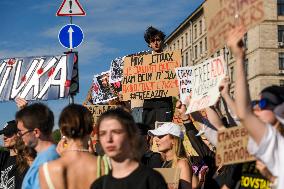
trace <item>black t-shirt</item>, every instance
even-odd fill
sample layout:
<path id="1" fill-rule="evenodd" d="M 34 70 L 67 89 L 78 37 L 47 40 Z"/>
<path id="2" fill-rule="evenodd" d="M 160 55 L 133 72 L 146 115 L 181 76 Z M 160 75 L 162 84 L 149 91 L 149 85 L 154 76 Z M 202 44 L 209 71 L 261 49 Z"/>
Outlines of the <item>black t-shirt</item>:
<path id="1" fill-rule="evenodd" d="M 162 164 L 162 159 L 160 153 L 155 152 L 151 151 L 146 152 L 142 157 L 141 162 L 141 163 L 147 167 L 152 168 L 161 168 Z"/>
<path id="2" fill-rule="evenodd" d="M 5 151 L 1 151 L 3 152 L 0 152 L 0 169 L 1 173 L 0 182 L 0 188 L 19 189 L 21 188 L 22 183 L 24 176 L 27 171 L 27 169 L 21 174 L 18 172 L 16 162 L 16 156 L 10 156 L 10 153 Z"/>
<path id="3" fill-rule="evenodd" d="M 165 181 L 161 175 L 158 172 L 146 167 L 142 165 L 139 165 L 139 167 L 126 177 L 122 178 L 116 178 L 112 177 L 112 172 L 109 173 L 109 174 L 99 178 L 91 185 L 91 189 L 167 189 L 167 185 Z"/>

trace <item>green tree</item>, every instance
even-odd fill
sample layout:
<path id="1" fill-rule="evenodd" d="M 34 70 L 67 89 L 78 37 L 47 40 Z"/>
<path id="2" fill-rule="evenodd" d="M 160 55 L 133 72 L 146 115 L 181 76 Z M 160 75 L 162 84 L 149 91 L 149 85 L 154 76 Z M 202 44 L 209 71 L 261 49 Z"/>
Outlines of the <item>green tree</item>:
<path id="1" fill-rule="evenodd" d="M 56 144 L 61 140 L 61 134 L 59 129 L 57 129 L 53 131 L 52 136 L 53 139 Z"/>

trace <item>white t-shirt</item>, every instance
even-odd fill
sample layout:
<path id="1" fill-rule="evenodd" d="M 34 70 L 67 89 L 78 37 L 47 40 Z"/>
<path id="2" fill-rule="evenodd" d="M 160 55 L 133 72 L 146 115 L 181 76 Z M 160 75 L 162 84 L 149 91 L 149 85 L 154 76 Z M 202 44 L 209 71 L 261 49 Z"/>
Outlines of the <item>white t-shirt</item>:
<path id="1" fill-rule="evenodd" d="M 284 139 L 282 135 L 273 127 L 271 125 L 267 125 L 267 130 L 261 141 L 259 145 L 253 141 L 253 140 L 250 136 L 249 138 L 248 147 L 248 151 L 259 159 L 264 162 L 264 163 L 274 176 L 278 177 L 278 182 L 277 189 L 284 189 Z"/>

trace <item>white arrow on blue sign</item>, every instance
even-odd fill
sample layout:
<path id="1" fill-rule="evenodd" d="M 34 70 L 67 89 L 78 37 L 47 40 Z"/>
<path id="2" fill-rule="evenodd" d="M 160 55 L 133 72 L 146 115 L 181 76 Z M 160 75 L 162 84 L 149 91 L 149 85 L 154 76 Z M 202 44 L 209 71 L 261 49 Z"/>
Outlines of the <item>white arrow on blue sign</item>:
<path id="1" fill-rule="evenodd" d="M 84 36 L 82 29 L 78 26 L 74 24 L 70 24 L 63 26 L 59 32 L 58 37 L 60 44 L 64 47 L 70 49 L 76 48 L 77 47 L 82 43 Z"/>

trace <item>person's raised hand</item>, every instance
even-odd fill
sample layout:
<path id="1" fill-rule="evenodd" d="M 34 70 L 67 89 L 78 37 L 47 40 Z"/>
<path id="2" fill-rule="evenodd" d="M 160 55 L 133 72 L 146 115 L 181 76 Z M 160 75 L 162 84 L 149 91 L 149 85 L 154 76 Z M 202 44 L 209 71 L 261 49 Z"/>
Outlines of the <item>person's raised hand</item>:
<path id="1" fill-rule="evenodd" d="M 15 100 L 17 106 L 19 110 L 22 109 L 27 106 L 28 102 L 24 99 L 19 97 L 18 96 Z"/>

